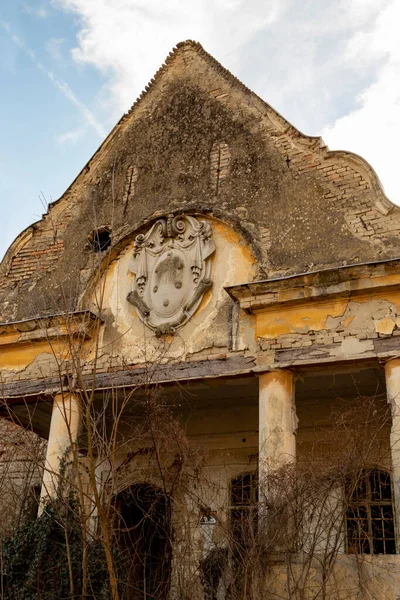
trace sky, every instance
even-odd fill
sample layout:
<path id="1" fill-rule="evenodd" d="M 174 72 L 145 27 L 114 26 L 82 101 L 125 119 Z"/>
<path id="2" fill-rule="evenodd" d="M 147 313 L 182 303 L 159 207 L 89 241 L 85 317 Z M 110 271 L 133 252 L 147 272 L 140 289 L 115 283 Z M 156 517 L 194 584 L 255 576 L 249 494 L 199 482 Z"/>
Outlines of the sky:
<path id="1" fill-rule="evenodd" d="M 366 158 L 376 171 L 390 200 L 400 205 L 399 151 L 400 129 L 400 0 L 0 0 L 0 213 L 2 228 L 0 239 L 0 258 L 20 231 L 41 217 L 48 203 L 59 198 L 83 167 L 121 116 L 126 112 L 176 44 L 185 39 L 198 40 L 206 50 L 306 135 L 321 135 L 331 149 L 350 150 Z"/>

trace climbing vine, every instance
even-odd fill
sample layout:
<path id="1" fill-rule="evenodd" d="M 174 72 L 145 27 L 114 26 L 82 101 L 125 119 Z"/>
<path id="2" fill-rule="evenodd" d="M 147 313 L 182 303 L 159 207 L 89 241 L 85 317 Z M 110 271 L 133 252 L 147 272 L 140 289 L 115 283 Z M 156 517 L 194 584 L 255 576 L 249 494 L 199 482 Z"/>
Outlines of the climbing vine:
<path id="1" fill-rule="evenodd" d="M 83 599 L 82 594 L 83 573 L 82 562 L 83 549 L 81 524 L 79 520 L 77 502 L 71 497 L 69 502 L 52 502 L 47 504 L 41 516 L 18 529 L 14 534 L 3 541 L 2 548 L 2 599 L 7 600 L 40 600 Z M 88 547 L 88 592 L 83 600 L 105 600 L 110 597 L 104 551 L 100 544 L 93 542 Z"/>

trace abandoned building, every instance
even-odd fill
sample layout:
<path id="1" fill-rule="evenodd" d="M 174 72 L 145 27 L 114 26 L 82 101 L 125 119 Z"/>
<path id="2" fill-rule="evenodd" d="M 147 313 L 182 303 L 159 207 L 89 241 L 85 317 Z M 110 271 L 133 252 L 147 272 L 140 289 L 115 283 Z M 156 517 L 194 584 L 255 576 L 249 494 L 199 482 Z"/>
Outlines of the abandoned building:
<path id="1" fill-rule="evenodd" d="M 329 150 L 320 137 L 306 137 L 216 61 L 198 43 L 187 41 L 176 46 L 129 112 L 125 114 L 61 198 L 50 205 L 42 219 L 22 232 L 10 247 L 0 267 L 0 322 L 1 415 L 48 442 L 42 467 L 39 515 L 48 499 L 57 497 L 61 483 L 82 469 L 90 531 L 97 531 L 103 513 L 98 503 L 110 497 L 120 523 L 119 542 L 127 551 L 132 590 L 121 598 L 266 598 L 397 599 L 400 595 L 400 335 L 400 209 L 388 200 L 372 167 L 357 154 Z M 247 579 L 245 567 L 238 567 L 238 548 L 246 553 L 253 535 L 269 544 L 267 566 Z M 155 431 L 141 426 L 149 407 L 162 417 Z M 183 432 L 172 432 L 164 407 L 180 422 Z M 94 460 L 97 491 L 90 488 L 90 460 Z M 165 535 L 167 520 L 174 535 Z M 279 515 L 279 528 L 270 523 Z M 177 590 L 185 584 L 190 594 Z M 303 511 L 301 518 L 289 506 Z M 76 448 L 76 461 L 68 459 Z"/>

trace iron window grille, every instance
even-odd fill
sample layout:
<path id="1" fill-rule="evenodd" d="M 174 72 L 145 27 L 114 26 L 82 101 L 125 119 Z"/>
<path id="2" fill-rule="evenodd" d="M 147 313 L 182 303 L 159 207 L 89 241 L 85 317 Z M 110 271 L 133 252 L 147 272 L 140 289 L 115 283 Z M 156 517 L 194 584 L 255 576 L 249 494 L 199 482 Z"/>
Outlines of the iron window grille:
<path id="1" fill-rule="evenodd" d="M 347 508 L 346 517 L 347 552 L 359 554 L 396 554 L 396 547 L 395 530 L 391 480 L 389 472 L 379 469 L 364 469 L 356 481 L 349 482 L 346 487 Z"/>
<path id="2" fill-rule="evenodd" d="M 257 524 L 258 482 L 256 473 L 246 473 L 238 476 L 231 480 L 231 499 L 230 516 L 232 540 L 237 550 L 245 549 L 254 538 L 257 532 Z"/>

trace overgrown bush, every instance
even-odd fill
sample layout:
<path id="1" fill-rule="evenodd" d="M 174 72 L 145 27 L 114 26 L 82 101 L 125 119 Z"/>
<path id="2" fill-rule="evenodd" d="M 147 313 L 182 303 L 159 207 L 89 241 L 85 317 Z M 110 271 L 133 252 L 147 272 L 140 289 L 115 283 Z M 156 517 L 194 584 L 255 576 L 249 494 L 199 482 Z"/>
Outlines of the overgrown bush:
<path id="1" fill-rule="evenodd" d="M 82 598 L 83 566 L 83 550 L 82 529 L 76 502 L 72 499 L 68 503 L 52 502 L 47 504 L 41 516 L 20 528 L 14 534 L 3 541 L 2 548 L 2 587 L 4 600 L 56 600 Z M 85 596 L 85 600 L 105 600 L 110 598 L 106 565 L 103 548 L 99 543 L 92 542 L 87 545 L 87 569 L 88 591 Z"/>

